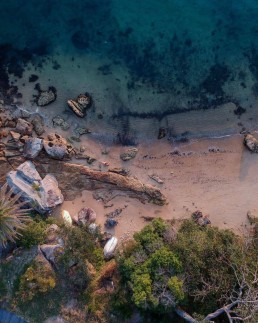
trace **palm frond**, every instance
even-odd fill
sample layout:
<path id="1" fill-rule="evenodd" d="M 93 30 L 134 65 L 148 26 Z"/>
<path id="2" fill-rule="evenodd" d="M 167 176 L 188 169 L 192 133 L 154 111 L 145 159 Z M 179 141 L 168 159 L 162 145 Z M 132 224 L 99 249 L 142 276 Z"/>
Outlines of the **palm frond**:
<path id="1" fill-rule="evenodd" d="M 0 246 L 6 247 L 7 241 L 15 242 L 22 235 L 21 231 L 26 229 L 26 223 L 32 219 L 28 215 L 29 210 L 23 209 L 22 208 L 27 202 L 18 202 L 22 194 L 13 195 L 13 190 L 11 189 L 8 190 L 8 186 L 6 182 L 0 189 Z"/>

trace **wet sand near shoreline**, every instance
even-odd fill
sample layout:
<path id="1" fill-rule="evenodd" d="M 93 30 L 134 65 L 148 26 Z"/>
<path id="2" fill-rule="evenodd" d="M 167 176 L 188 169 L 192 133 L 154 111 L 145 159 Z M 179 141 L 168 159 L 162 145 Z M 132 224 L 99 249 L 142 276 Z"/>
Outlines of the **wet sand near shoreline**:
<path id="1" fill-rule="evenodd" d="M 123 212 L 117 217 L 118 225 L 110 231 L 117 236 L 120 240 L 124 240 L 132 236 L 134 232 L 140 230 L 146 223 L 142 216 L 160 217 L 167 220 L 189 218 L 194 210 L 201 210 L 204 214 L 208 214 L 212 224 L 221 228 L 231 229 L 240 235 L 247 223 L 246 216 L 247 210 L 258 208 L 258 201 L 256 193 L 258 189 L 258 156 L 249 152 L 242 144 L 243 137 L 239 135 L 218 139 L 205 139 L 176 144 L 172 144 L 165 139 L 154 142 L 144 142 L 138 145 L 138 155 L 133 159 L 126 162 L 121 161 L 119 155 L 126 148 L 117 145 L 109 146 L 107 155 L 100 154 L 106 147 L 87 138 L 82 141 L 81 145 L 85 145 L 86 151 L 94 151 L 97 162 L 90 167 L 101 170 L 107 170 L 109 166 L 103 166 L 101 162 L 108 162 L 111 167 L 124 167 L 130 171 L 131 175 L 136 177 L 145 183 L 151 184 L 160 188 L 167 198 L 168 204 L 164 206 L 159 206 L 149 203 L 144 204 L 137 200 L 119 195 L 105 205 L 100 201 L 95 200 L 92 196 L 92 192 L 83 191 L 81 196 L 72 201 L 65 201 L 61 207 L 53 213 L 57 216 L 61 209 L 67 209 L 73 216 L 84 206 L 93 208 L 97 213 L 97 223 L 103 226 L 106 219 L 106 214 L 118 208 L 123 208 Z M 159 184 L 148 176 L 156 173 L 165 183 Z"/>

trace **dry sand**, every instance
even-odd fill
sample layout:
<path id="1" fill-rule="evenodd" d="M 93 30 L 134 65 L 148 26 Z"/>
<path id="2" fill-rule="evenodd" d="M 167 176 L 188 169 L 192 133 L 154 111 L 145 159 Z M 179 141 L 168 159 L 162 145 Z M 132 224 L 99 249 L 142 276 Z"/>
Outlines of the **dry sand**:
<path id="1" fill-rule="evenodd" d="M 242 144 L 243 137 L 238 135 L 219 139 L 205 139 L 176 144 L 172 144 L 165 139 L 138 144 L 139 151 L 136 157 L 130 161 L 124 162 L 119 158 L 120 153 L 127 148 L 115 145 L 108 147 L 108 155 L 100 154 L 106 147 L 84 135 L 82 143 L 89 153 L 94 153 L 98 160 L 91 168 L 105 170 L 109 168 L 100 164 L 101 160 L 109 163 L 111 167 L 124 167 L 130 170 L 131 174 L 145 183 L 149 183 L 160 188 L 167 198 L 168 204 L 164 206 L 157 206 L 150 203 L 143 204 L 137 200 L 123 196 L 119 196 L 106 204 L 111 207 L 105 208 L 102 202 L 95 200 L 92 196 L 92 192 L 83 191 L 82 196 L 72 201 L 65 201 L 57 213 L 62 209 L 66 209 L 72 214 L 76 214 L 82 206 L 92 207 L 97 213 L 97 223 L 103 225 L 106 219 L 105 214 L 118 208 L 125 207 L 118 218 L 119 224 L 111 232 L 121 240 L 131 236 L 136 231 L 140 230 L 146 223 L 140 216 L 149 216 L 160 217 L 164 219 L 180 219 L 189 218 L 192 212 L 200 209 L 204 214 L 208 214 L 212 224 L 221 228 L 231 229 L 238 233 L 242 232 L 244 227 L 247 223 L 246 214 L 249 209 L 258 208 L 258 155 L 250 153 Z M 148 176 L 155 173 L 164 180 L 164 184 L 158 184 Z M 179 151 L 179 155 L 172 152 Z"/>

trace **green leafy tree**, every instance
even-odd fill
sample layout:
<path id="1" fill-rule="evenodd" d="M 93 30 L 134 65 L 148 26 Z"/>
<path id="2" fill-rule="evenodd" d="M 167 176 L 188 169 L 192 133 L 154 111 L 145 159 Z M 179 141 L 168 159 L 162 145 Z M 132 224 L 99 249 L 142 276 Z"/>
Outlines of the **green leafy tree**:
<path id="1" fill-rule="evenodd" d="M 150 310 L 154 312 L 166 312 L 175 307 L 178 302 L 184 300 L 183 282 L 181 274 L 182 270 L 182 265 L 178 256 L 174 253 L 166 246 L 164 238 L 166 231 L 166 223 L 160 219 L 155 219 L 152 223 L 139 232 L 134 235 L 136 242 L 130 253 L 120 258 L 120 271 L 124 279 L 128 281 L 128 285 L 132 293 L 132 299 L 134 303 L 139 309 L 146 310 Z"/>
<path id="2" fill-rule="evenodd" d="M 31 219 L 27 215 L 29 211 L 21 208 L 25 203 L 19 202 L 20 194 L 13 196 L 13 191 L 11 190 L 8 191 L 8 185 L 4 184 L 0 190 L 0 246 L 5 247 L 8 241 L 14 242 L 22 236 L 21 231 L 26 228 L 26 223 Z"/>

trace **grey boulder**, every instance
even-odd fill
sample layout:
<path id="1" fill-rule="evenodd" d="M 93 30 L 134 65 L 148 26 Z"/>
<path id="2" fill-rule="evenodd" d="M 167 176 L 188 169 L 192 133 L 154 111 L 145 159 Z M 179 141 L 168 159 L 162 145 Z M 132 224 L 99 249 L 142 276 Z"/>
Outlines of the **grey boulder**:
<path id="1" fill-rule="evenodd" d="M 62 194 L 58 186 L 58 183 L 55 177 L 49 174 L 48 174 L 42 179 L 36 169 L 34 165 L 31 161 L 27 161 L 18 167 L 16 171 L 10 171 L 7 175 L 7 182 L 9 186 L 13 190 L 15 194 L 21 194 L 21 199 L 25 201 L 34 209 L 40 213 L 43 214 L 52 210 L 56 206 L 62 203 L 64 199 Z"/>
<path id="2" fill-rule="evenodd" d="M 23 152 L 24 157 L 29 159 L 33 159 L 38 156 L 43 147 L 43 140 L 39 138 L 30 138 L 26 141 Z"/>

